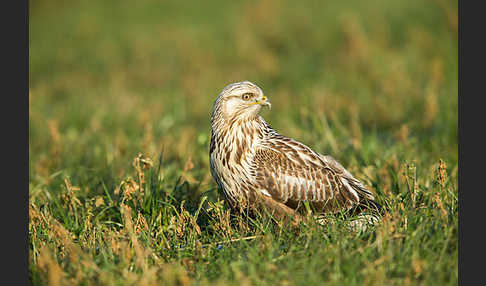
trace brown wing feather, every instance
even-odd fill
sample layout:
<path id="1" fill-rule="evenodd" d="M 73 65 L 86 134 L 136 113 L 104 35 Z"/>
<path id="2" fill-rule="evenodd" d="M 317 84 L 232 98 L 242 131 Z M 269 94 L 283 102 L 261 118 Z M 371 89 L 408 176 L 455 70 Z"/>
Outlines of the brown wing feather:
<path id="1" fill-rule="evenodd" d="M 257 187 L 263 192 L 268 194 L 277 201 L 283 203 L 292 208 L 298 208 L 301 202 L 307 201 L 317 210 L 323 212 L 334 212 L 344 209 L 349 209 L 358 204 L 362 197 L 373 199 L 372 194 L 367 191 L 361 183 L 357 180 L 335 160 L 328 156 L 322 156 L 316 153 L 306 146 L 290 138 L 281 136 L 271 139 L 264 147 L 257 150 L 254 159 L 254 168 Z"/>

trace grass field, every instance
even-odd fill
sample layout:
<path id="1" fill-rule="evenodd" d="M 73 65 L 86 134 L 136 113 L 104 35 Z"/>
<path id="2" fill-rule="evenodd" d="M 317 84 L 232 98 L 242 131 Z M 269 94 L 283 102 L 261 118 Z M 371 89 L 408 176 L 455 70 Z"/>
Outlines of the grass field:
<path id="1" fill-rule="evenodd" d="M 29 272 L 31 285 L 436 285 L 456 285 L 458 281 L 457 99 L 458 95 L 457 1 L 386 1 L 190 1 L 69 1 L 46 0 L 30 2 Z M 214 99 L 226 84 L 247 79 L 260 85 L 272 104 L 272 110 L 262 110 L 263 117 L 279 132 L 305 143 L 321 153 L 332 155 L 376 194 L 377 200 L 390 209 L 379 225 L 359 234 L 345 230 L 343 217 L 334 216 L 336 223 L 321 227 L 310 219 L 295 229 L 275 223 L 269 217 L 251 218 L 231 215 L 209 172 L 208 146 L 210 133 L 209 118 Z"/>

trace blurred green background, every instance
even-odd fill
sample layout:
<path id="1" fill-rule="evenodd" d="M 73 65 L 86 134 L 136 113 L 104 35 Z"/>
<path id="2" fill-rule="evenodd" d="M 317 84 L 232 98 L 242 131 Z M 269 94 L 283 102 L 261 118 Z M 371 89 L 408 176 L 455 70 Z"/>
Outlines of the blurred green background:
<path id="1" fill-rule="evenodd" d="M 210 113 L 214 99 L 225 85 L 236 81 L 249 80 L 260 85 L 273 104 L 273 110 L 261 113 L 277 131 L 310 144 L 321 153 L 341 152 L 354 137 L 356 149 L 368 133 L 388 147 L 400 140 L 420 146 L 409 150 L 411 156 L 425 156 L 435 160 L 440 156 L 457 163 L 457 81 L 458 77 L 457 38 L 457 1 L 300 1 L 136 1 L 45 1 L 32 1 L 30 9 L 30 179 L 34 181 L 57 170 L 65 170 L 81 180 L 88 180 L 100 172 L 112 177 L 120 176 L 138 152 L 156 157 L 164 147 L 166 159 L 182 164 L 191 155 L 203 173 L 208 173 L 207 151 Z M 310 117 L 318 113 L 343 125 L 313 128 Z M 322 137 L 325 128 L 331 129 L 337 138 L 334 146 Z"/>

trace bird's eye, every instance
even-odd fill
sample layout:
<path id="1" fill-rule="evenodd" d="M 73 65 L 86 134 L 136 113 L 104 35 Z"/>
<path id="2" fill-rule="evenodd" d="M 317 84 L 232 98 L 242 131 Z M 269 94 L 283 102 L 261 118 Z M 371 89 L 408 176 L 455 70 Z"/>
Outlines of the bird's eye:
<path id="1" fill-rule="evenodd" d="M 251 93 L 246 93 L 242 95 L 242 99 L 246 101 L 248 101 L 251 97 Z"/>

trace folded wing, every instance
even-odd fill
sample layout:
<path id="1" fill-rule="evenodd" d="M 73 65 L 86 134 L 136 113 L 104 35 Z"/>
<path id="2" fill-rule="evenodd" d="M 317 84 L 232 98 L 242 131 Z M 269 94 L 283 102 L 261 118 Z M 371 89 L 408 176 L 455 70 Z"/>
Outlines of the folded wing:
<path id="1" fill-rule="evenodd" d="M 349 209 L 365 201 L 374 200 L 373 195 L 356 179 L 334 159 L 329 156 L 323 156 L 313 151 L 308 147 L 292 139 L 279 135 L 265 142 L 256 152 L 253 161 L 253 169 L 258 190 L 265 195 L 292 208 L 298 208 L 301 203 L 307 201 L 316 210 L 322 212 L 335 212 Z"/>

